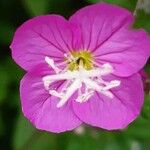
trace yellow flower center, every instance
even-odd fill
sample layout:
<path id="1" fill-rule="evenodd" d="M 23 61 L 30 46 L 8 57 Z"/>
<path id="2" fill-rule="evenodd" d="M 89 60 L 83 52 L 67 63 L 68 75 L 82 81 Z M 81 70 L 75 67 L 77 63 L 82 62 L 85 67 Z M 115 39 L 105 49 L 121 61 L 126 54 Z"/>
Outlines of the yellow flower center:
<path id="1" fill-rule="evenodd" d="M 70 71 L 79 70 L 79 66 L 83 65 L 82 66 L 83 68 L 87 70 L 91 70 L 93 67 L 93 62 L 92 64 L 93 60 L 93 57 L 91 53 L 87 51 L 81 51 L 77 52 L 73 51 L 73 53 L 72 51 L 70 55 L 71 55 L 70 59 L 71 58 L 69 61 L 69 65 L 68 67 Z"/>

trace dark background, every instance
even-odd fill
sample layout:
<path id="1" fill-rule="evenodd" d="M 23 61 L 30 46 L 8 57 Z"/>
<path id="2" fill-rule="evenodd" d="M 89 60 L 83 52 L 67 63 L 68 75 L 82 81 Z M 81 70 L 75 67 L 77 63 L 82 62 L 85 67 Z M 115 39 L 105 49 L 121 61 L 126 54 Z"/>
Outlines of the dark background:
<path id="1" fill-rule="evenodd" d="M 148 93 L 150 87 L 149 84 L 149 79 L 143 80 L 143 83 L 145 87 L 145 103 L 142 110 L 141 114 L 136 121 L 130 124 L 128 128 L 121 131 L 113 132 L 109 132 L 91 127 L 85 126 L 81 128 L 76 131 L 68 132 L 60 134 L 55 134 L 44 132 L 39 131 L 34 128 L 23 116 L 20 109 L 19 88 L 19 83 L 21 79 L 25 72 L 19 67 L 15 64 L 11 57 L 11 52 L 9 48 L 13 35 L 18 26 L 19 26 L 25 21 L 35 16 L 43 14 L 54 13 L 60 14 L 66 17 L 70 16 L 72 14 L 77 10 L 89 4 L 98 2 L 98 0 L 0 0 L 0 149 L 5 150 L 74 150 L 150 150 L 150 97 Z M 150 34 L 150 13 L 148 13 L 148 9 L 150 12 L 150 8 L 147 4 L 143 9 L 137 11 L 136 21 L 134 27 L 140 27 L 145 28 Z M 136 6 L 137 2 L 136 0 L 104 0 L 105 2 L 112 3 L 119 5 L 128 9 L 133 12 Z M 148 74 L 150 68 L 148 63 L 145 70 Z"/>

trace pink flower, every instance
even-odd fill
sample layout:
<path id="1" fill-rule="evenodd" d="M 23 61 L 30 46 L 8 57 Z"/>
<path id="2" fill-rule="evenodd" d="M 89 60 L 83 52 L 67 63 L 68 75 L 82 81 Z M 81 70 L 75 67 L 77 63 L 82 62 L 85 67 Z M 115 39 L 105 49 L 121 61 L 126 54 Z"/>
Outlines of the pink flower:
<path id="1" fill-rule="evenodd" d="M 100 3 L 83 8 L 75 13 L 68 21 L 59 15 L 48 15 L 36 17 L 24 23 L 16 32 L 11 46 L 13 59 L 28 73 L 21 79 L 20 91 L 22 110 L 24 114 L 38 129 L 45 130 L 52 132 L 61 132 L 71 130 L 84 123 L 109 130 L 120 129 L 124 128 L 130 123 L 139 115 L 143 102 L 143 87 L 140 75 L 137 73 L 142 69 L 150 54 L 150 39 L 147 34 L 143 29 L 131 29 L 134 19 L 131 13 L 124 9 L 110 4 Z"/>

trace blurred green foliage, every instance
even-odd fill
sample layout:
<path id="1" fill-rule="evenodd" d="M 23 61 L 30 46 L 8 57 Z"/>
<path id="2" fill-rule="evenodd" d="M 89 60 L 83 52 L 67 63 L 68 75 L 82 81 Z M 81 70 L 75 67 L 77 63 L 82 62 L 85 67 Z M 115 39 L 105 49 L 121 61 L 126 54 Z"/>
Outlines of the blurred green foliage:
<path id="1" fill-rule="evenodd" d="M 149 150 L 150 148 L 150 96 L 148 95 L 145 96 L 145 101 L 140 117 L 135 121 L 126 129 L 122 131 L 108 132 L 103 130 L 85 126 L 83 134 L 78 134 L 73 131 L 60 134 L 55 134 L 39 131 L 34 128 L 23 116 L 20 109 L 21 109 L 19 97 L 19 82 L 25 72 L 19 68 L 11 58 L 11 53 L 9 47 L 13 34 L 17 27 L 23 23 L 26 20 L 34 16 L 49 13 L 54 13 L 61 14 L 67 17 L 80 8 L 93 3 L 99 2 L 101 0 L 33 0 L 0 0 L 0 15 L 1 19 L 0 24 L 0 48 L 1 46 L 0 55 L 0 149 L 9 150 L 76 150 L 144 150 Z M 150 14 L 144 12 L 144 10 L 140 10 L 137 15 L 135 25 L 133 25 L 137 28 L 145 28 L 150 34 Z M 126 8 L 133 12 L 136 5 L 136 0 L 102 0 L 105 2 L 116 4 Z M 150 70 L 149 64 L 145 70 Z"/>
<path id="2" fill-rule="evenodd" d="M 48 5 L 50 1 L 48 0 L 25 0 L 24 2 L 26 10 L 27 10 L 28 13 L 29 11 L 29 16 L 31 14 L 32 15 L 36 15 L 34 16 L 46 13 L 49 9 L 48 6 L 50 5 Z"/>
<path id="3" fill-rule="evenodd" d="M 92 3 L 100 2 L 104 2 L 113 4 L 121 6 L 130 10 L 134 10 L 136 4 L 136 0 L 86 0 Z"/>

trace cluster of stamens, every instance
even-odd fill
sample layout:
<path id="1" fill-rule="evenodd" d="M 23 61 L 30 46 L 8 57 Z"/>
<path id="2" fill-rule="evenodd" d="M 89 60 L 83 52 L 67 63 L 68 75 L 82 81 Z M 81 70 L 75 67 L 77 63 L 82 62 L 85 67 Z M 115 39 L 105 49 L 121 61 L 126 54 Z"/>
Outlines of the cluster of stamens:
<path id="1" fill-rule="evenodd" d="M 59 64 L 55 64 L 54 60 L 48 57 L 45 57 L 45 62 L 54 70 L 55 74 L 44 76 L 43 79 L 44 86 L 45 88 L 49 93 L 51 95 L 59 98 L 59 101 L 57 105 L 58 108 L 63 106 L 71 97 L 74 93 L 77 93 L 77 97 L 75 99 L 76 102 L 82 103 L 88 101 L 94 94 L 96 92 L 100 93 L 112 99 L 114 96 L 112 92 L 109 90 L 120 85 L 120 81 L 118 80 L 113 80 L 109 82 L 102 79 L 102 75 L 103 76 L 113 73 L 113 69 L 110 64 L 107 63 L 100 66 L 97 65 L 94 61 L 89 53 L 85 51 L 82 52 L 74 53 L 67 55 L 66 53 L 64 62 Z M 50 88 L 53 83 L 59 81 L 63 81 L 65 82 L 61 90 L 56 89 L 52 89 Z M 58 67 L 60 66 L 66 66 L 64 67 Z"/>

